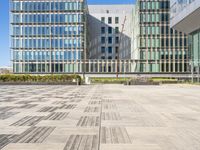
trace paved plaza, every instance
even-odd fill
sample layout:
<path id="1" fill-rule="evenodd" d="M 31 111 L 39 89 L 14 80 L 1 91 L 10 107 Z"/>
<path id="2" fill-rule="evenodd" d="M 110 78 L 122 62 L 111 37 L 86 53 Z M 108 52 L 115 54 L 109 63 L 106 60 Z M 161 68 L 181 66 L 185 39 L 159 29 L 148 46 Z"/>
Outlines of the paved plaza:
<path id="1" fill-rule="evenodd" d="M 200 150 L 200 87 L 187 85 L 140 86 L 106 85 L 92 85 L 90 86 L 0 86 L 0 149 L 5 150 Z"/>

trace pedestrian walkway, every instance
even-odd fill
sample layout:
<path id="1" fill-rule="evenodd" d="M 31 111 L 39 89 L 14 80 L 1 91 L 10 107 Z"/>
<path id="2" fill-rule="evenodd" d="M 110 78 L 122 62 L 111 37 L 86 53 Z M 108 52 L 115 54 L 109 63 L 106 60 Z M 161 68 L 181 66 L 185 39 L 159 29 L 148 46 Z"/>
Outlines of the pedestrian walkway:
<path id="1" fill-rule="evenodd" d="M 135 86 L 113 85 L 91 85 L 89 86 L 0 86 L 0 149 L 5 150 L 198 150 L 200 146 L 200 87 L 196 86 L 172 86 L 168 85 L 164 86 Z"/>

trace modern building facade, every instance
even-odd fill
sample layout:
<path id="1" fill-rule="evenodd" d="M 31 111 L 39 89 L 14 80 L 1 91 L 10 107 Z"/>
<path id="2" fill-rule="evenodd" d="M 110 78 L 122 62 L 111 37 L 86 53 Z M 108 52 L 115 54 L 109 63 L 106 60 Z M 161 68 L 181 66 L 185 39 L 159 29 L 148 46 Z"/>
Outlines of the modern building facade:
<path id="1" fill-rule="evenodd" d="M 14 73 L 81 73 L 88 72 L 99 73 L 118 72 L 122 73 L 143 72 L 152 73 L 150 72 L 163 73 L 167 72 L 174 73 L 189 72 L 189 61 L 188 40 L 186 35 L 182 32 L 170 28 L 170 0 L 137 0 L 136 5 L 91 5 L 87 6 L 86 0 L 10 0 L 11 8 L 10 23 L 11 21 L 11 48 Z M 200 36 L 194 36 L 194 42 L 196 38 L 200 39 Z"/>
<path id="2" fill-rule="evenodd" d="M 135 5 L 89 5 L 88 7 L 89 13 L 87 21 L 88 21 L 88 48 L 89 56 L 90 60 L 97 60 L 98 62 L 93 61 L 94 64 L 89 64 L 90 67 L 89 72 L 98 72 L 96 73 L 102 72 L 106 73 L 110 72 L 114 73 L 115 72 L 133 72 L 132 66 L 133 62 L 131 60 L 131 38 L 132 32 L 131 28 L 132 22 L 132 12 Z"/>
<path id="3" fill-rule="evenodd" d="M 134 26 L 133 31 L 133 41 L 132 39 L 133 46 L 132 46 L 134 54 L 134 59 L 137 63 L 135 65 L 135 72 L 159 72 L 163 73 L 168 72 L 175 73 L 188 72 L 188 62 L 189 56 L 187 40 L 187 36 L 183 33 L 177 31 L 170 28 L 170 0 L 138 0 L 136 4 L 135 12 L 133 14 Z"/>
<path id="4" fill-rule="evenodd" d="M 78 72 L 82 72 L 84 66 L 79 62 L 84 58 L 84 54 L 86 50 L 86 14 L 87 8 L 85 0 L 41 0 L 37 1 L 33 0 L 11 0 L 10 4 L 11 6 L 11 13 L 10 17 L 11 27 L 11 41 L 12 57 L 14 73 L 63 73 Z"/>
<path id="5" fill-rule="evenodd" d="M 88 19 L 88 33 L 89 31 L 88 37 L 90 42 L 88 47 L 91 60 L 92 59 L 117 59 L 117 57 L 120 57 L 120 59 L 131 59 L 131 37 L 132 29 L 131 31 L 132 19 L 132 14 L 134 6 L 135 5 L 89 5 L 88 8 L 89 12 Z"/>
<path id="6" fill-rule="evenodd" d="M 189 44 L 190 52 L 191 64 L 190 62 L 191 68 L 193 65 L 195 69 L 193 70 L 199 71 L 200 65 L 200 1 L 198 0 L 186 0 L 182 1 L 176 0 L 172 0 L 171 3 L 171 27 L 177 30 L 185 33 L 189 35 Z"/>

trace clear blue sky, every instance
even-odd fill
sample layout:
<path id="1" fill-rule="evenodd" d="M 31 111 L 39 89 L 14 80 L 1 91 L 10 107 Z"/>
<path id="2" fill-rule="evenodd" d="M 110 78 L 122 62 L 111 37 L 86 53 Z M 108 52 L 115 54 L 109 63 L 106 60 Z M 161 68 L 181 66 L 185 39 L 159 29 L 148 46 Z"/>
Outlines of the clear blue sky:
<path id="1" fill-rule="evenodd" d="M 9 40 L 9 0 L 0 0 L 0 66 L 7 66 L 11 65 L 10 58 Z M 135 0 L 87 0 L 88 4 L 130 4 L 134 3 Z"/>

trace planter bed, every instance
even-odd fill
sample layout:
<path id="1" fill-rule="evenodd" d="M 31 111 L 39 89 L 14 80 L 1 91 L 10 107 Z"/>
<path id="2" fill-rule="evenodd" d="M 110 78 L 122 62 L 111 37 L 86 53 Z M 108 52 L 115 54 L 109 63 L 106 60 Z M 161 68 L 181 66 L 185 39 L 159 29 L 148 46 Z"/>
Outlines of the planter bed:
<path id="1" fill-rule="evenodd" d="M 76 85 L 78 84 L 75 82 L 0 82 L 0 85 Z M 77 85 L 81 85 L 81 83 L 80 83 Z"/>

